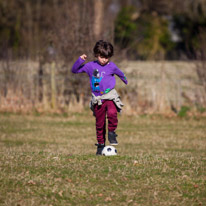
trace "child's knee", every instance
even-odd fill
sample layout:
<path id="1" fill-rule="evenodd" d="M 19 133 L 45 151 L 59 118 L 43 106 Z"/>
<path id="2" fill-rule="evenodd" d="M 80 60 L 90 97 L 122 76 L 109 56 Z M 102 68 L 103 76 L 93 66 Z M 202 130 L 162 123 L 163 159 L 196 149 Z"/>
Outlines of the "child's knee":
<path id="1" fill-rule="evenodd" d="M 114 109 L 110 109 L 107 114 L 108 118 L 117 118 L 117 111 Z"/>

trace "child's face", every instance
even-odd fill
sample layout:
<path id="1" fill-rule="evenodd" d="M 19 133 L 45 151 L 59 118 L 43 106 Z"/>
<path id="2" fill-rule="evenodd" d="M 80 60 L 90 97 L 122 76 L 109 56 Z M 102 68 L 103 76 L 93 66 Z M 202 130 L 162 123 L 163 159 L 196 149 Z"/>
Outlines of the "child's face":
<path id="1" fill-rule="evenodd" d="M 109 62 L 109 58 L 105 58 L 105 57 L 99 55 L 97 58 L 98 61 L 102 66 L 107 64 Z"/>

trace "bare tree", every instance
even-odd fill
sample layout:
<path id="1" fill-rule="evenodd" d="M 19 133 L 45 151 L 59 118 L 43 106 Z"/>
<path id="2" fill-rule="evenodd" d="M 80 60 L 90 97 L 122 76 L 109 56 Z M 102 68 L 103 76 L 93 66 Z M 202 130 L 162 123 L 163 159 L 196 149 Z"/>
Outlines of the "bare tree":
<path id="1" fill-rule="evenodd" d="M 96 40 L 101 39 L 102 37 L 102 30 L 104 15 L 103 17 L 104 13 L 103 11 L 104 9 L 104 5 L 102 0 L 96 0 L 94 3 L 94 35 Z"/>

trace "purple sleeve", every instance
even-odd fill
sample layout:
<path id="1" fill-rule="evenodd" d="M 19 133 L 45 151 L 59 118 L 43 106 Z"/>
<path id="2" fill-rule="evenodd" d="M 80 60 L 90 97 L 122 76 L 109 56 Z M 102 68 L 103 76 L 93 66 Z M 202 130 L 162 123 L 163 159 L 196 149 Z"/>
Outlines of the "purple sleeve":
<path id="1" fill-rule="evenodd" d="M 71 68 L 72 73 L 81 73 L 86 72 L 86 66 L 82 63 L 86 62 L 82 59 L 81 58 L 80 56 L 74 64 L 73 63 L 72 70 Z"/>
<path id="2" fill-rule="evenodd" d="M 127 78 L 126 77 L 122 71 L 114 64 L 115 66 L 114 70 L 114 74 L 115 74 L 126 84 L 128 84 Z"/>

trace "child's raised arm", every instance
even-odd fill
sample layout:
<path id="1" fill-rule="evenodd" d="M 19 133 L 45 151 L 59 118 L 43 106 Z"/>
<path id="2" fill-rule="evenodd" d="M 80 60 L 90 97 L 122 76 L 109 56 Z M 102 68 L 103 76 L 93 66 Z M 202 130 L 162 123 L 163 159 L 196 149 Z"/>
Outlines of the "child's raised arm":
<path id="1" fill-rule="evenodd" d="M 83 64 L 87 58 L 87 56 L 88 55 L 85 54 L 81 55 L 73 65 L 71 70 L 73 74 L 74 73 L 79 73 L 86 72 L 86 68 L 84 64 Z"/>

